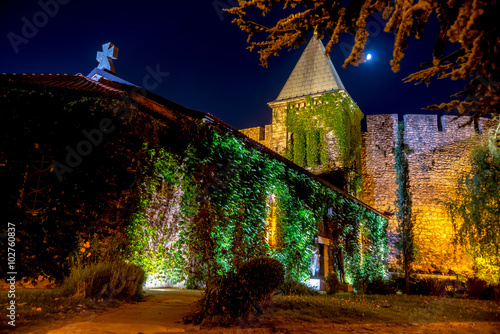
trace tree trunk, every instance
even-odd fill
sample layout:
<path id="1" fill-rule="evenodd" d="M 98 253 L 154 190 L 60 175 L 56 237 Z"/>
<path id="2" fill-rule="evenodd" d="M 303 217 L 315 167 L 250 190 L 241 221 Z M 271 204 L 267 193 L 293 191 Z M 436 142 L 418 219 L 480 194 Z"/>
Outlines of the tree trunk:
<path id="1" fill-rule="evenodd" d="M 405 264 L 405 294 L 408 295 L 409 295 L 409 285 L 410 273 L 408 264 L 406 263 Z M 405 263 L 406 261 L 406 259 L 405 258 Z"/>

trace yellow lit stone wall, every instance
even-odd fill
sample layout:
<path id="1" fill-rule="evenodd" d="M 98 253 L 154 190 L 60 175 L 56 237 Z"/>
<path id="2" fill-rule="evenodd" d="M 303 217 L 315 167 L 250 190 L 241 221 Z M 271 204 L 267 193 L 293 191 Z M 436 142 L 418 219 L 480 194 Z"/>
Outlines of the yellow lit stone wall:
<path id="1" fill-rule="evenodd" d="M 286 115 L 285 110 L 287 102 L 271 103 L 272 113 L 272 124 L 264 126 L 250 128 L 239 130 L 244 134 L 256 141 L 262 144 L 276 152 L 282 155 L 284 155 L 286 151 L 288 140 L 288 134 L 286 126 Z"/>
<path id="2" fill-rule="evenodd" d="M 461 247 L 457 246 L 452 243 L 454 235 L 453 227 L 442 203 L 448 197 L 455 186 L 457 178 L 470 167 L 470 153 L 487 137 L 476 133 L 473 125 L 460 127 L 467 119 L 452 121 L 453 116 L 442 116 L 441 121 L 442 128 L 438 129 L 437 115 L 406 115 L 404 119 L 405 123 L 405 141 L 408 145 L 411 153 L 408 157 L 415 226 L 415 242 L 418 248 L 418 261 L 414 268 L 426 271 L 438 270 L 445 273 L 450 270 L 463 274 L 472 274 L 472 260 Z M 487 127 L 487 123 L 483 121 L 482 127 Z"/>
<path id="3" fill-rule="evenodd" d="M 415 268 L 425 271 L 438 270 L 445 273 L 449 270 L 463 274 L 471 274 L 472 261 L 463 250 L 452 243 L 454 234 L 452 224 L 443 206 L 440 202 L 446 199 L 451 189 L 455 186 L 456 178 L 462 172 L 468 168 L 468 155 L 463 152 L 470 152 L 477 143 L 477 138 L 472 137 L 454 143 L 443 146 L 435 150 L 410 155 L 409 160 L 413 206 L 415 243 L 418 248 L 418 261 Z"/>
<path id="4" fill-rule="evenodd" d="M 364 202 L 389 216 L 388 230 L 389 256 L 389 260 L 391 264 L 395 264 L 397 253 L 395 249 L 396 237 L 396 229 L 397 223 L 392 213 L 394 213 L 394 203 L 396 199 L 396 176 L 394 150 L 397 132 L 398 114 L 385 114 L 383 115 L 369 115 L 365 116 L 367 121 L 367 131 L 362 134 L 362 150 L 361 154 L 363 186 L 362 199 Z"/>
<path id="5" fill-rule="evenodd" d="M 270 125 L 265 125 L 267 126 L 262 126 L 244 129 L 240 130 L 241 132 L 252 139 L 269 148 L 271 148 L 271 132 L 272 126 Z"/>
<path id="6" fill-rule="evenodd" d="M 484 119 L 480 121 L 479 129 L 482 134 L 477 134 L 473 125 L 460 127 L 467 119 L 453 120 L 453 116 L 443 116 L 438 120 L 437 115 L 421 114 L 417 115 L 405 115 L 403 119 L 405 124 L 405 142 L 409 149 L 408 157 L 415 229 L 415 242 L 419 253 L 414 269 L 425 271 L 437 271 L 445 273 L 450 270 L 463 274 L 471 274 L 472 260 L 460 247 L 453 244 L 453 226 L 441 203 L 455 185 L 457 177 L 468 168 L 470 155 L 473 149 L 486 138 L 487 131 L 492 125 L 491 121 Z M 390 250 L 389 260 L 391 267 L 396 267 L 397 251 L 394 246 L 397 241 L 397 222 L 394 215 L 397 189 L 394 152 L 399 118 L 397 114 L 383 114 L 381 115 L 367 115 L 367 131 L 362 134 L 362 154 L 363 194 L 361 199 L 369 205 L 389 216 L 388 239 Z M 273 123 L 267 126 L 246 129 L 241 131 L 280 154 L 285 153 L 289 137 L 285 122 L 285 102 L 269 104 L 273 110 Z M 336 151 L 329 154 L 332 161 L 330 167 L 335 168 Z M 329 148 L 335 150 L 335 138 L 328 138 Z M 295 103 L 305 102 L 299 99 Z"/>
<path id="7" fill-rule="evenodd" d="M 471 274 L 472 260 L 460 247 L 453 244 L 453 226 L 441 203 L 455 186 L 456 178 L 469 167 L 470 152 L 486 138 L 487 129 L 492 125 L 486 120 L 482 120 L 480 125 L 483 135 L 477 134 L 473 126 L 459 127 L 466 119 L 452 121 L 453 116 L 442 116 L 439 128 L 437 115 L 405 115 L 405 143 L 410 151 L 408 156 L 410 179 L 410 189 L 412 194 L 415 238 L 418 254 L 414 269 L 425 271 L 437 271 L 446 273 L 450 270 L 463 274 Z M 394 213 L 396 196 L 396 174 L 394 166 L 394 149 L 396 140 L 398 116 L 394 115 L 367 115 L 367 132 L 363 134 L 362 164 L 363 168 L 363 198 L 366 203 L 387 214 Z M 396 231 L 397 221 L 393 215 L 389 221 L 388 238 L 391 250 L 390 257 L 391 265 L 395 265 L 397 252 L 393 246 L 397 240 Z"/>

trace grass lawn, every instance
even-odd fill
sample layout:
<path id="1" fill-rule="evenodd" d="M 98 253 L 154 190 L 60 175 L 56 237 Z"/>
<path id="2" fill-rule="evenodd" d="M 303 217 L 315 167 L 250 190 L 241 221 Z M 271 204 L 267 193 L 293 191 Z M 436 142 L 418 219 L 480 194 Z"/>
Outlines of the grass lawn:
<path id="1" fill-rule="evenodd" d="M 328 323 L 343 325 L 347 324 L 351 325 L 380 324 L 390 326 L 424 325 L 433 324 L 460 323 L 498 322 L 500 328 L 500 306 L 498 302 L 452 298 L 394 295 L 385 296 L 377 295 L 360 295 L 344 293 L 333 295 L 305 296 L 278 296 L 274 298 L 275 303 L 270 312 L 257 321 L 266 327 L 277 328 L 292 328 L 306 324 L 317 325 Z M 117 301 L 93 301 L 89 299 L 74 297 L 65 297 L 60 289 L 52 290 L 16 290 L 16 329 L 31 325 L 39 326 L 46 322 L 72 317 L 76 315 L 84 316 L 102 312 L 109 306 L 118 306 L 123 302 Z M 8 301 L 7 294 L 1 294 L 0 301 L 2 307 L 6 307 Z M 3 320 L 0 324 L 0 333 L 10 326 Z"/>
<path id="2" fill-rule="evenodd" d="M 342 294 L 332 295 L 308 296 L 295 297 L 291 296 L 276 296 L 273 316 L 279 316 L 306 321 L 314 321 L 318 319 L 335 323 L 381 323 L 399 325 L 451 322 L 500 322 L 500 309 L 499 302 L 453 298 L 395 295 L 366 295 Z"/>
<path id="3" fill-rule="evenodd" d="M 101 312 L 108 306 L 116 306 L 122 303 L 116 300 L 106 301 L 95 301 L 81 297 L 66 297 L 61 289 L 49 289 L 45 290 L 37 289 L 32 290 L 16 290 L 16 328 L 22 327 L 36 323 L 58 319 L 62 319 L 77 314 L 85 315 L 91 312 Z M 4 309 L 9 306 L 10 299 L 8 298 L 7 293 L 0 294 L 0 306 Z M 7 324 L 8 318 L 4 318 L 0 323 L 0 331 L 12 327 Z"/>

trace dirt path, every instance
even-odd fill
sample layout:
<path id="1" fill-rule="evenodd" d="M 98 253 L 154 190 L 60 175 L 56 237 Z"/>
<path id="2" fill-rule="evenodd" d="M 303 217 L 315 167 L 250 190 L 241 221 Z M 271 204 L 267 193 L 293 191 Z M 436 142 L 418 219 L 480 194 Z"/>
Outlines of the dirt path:
<path id="1" fill-rule="evenodd" d="M 248 333 L 311 333 L 316 334 L 331 333 L 348 334 L 375 333 L 388 334 L 399 333 L 414 334 L 421 333 L 436 334 L 440 333 L 463 334 L 500 334 L 500 323 L 468 323 L 434 324 L 414 326 L 403 326 L 376 324 L 345 325 L 326 323 L 320 321 L 306 322 L 274 315 L 268 319 L 263 319 L 264 325 L 255 324 L 250 328 L 221 328 L 203 329 L 198 326 L 183 324 L 180 320 L 194 308 L 196 302 L 202 294 L 197 291 L 192 291 L 170 289 L 148 290 L 144 301 L 133 304 L 124 304 L 119 307 L 110 309 L 100 314 L 92 314 L 83 316 L 77 316 L 37 327 L 21 329 L 15 333 L 26 334 L 152 334 L 191 332 L 216 334 L 223 333 L 239 334 Z"/>
<path id="2" fill-rule="evenodd" d="M 45 324 L 37 328 L 22 328 L 16 333 L 25 334 L 95 334 L 104 333 L 109 334 L 113 333 L 118 334 L 140 333 L 144 334 L 175 333 L 197 330 L 193 325 L 185 325 L 179 321 L 194 308 L 196 302 L 201 296 L 201 291 L 187 291 L 172 289 L 159 289 L 157 290 L 147 290 L 145 300 L 138 303 L 124 304 L 116 308 L 111 308 L 100 314 L 93 313 L 82 316 L 76 316 L 69 319 L 56 321 L 50 324 Z"/>

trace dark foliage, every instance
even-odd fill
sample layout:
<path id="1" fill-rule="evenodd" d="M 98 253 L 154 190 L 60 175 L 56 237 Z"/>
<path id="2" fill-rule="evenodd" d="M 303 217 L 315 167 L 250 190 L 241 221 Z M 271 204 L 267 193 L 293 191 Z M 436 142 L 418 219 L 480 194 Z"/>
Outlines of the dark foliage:
<path id="1" fill-rule="evenodd" d="M 266 257 L 258 257 L 242 264 L 237 273 L 230 273 L 224 276 L 215 278 L 208 282 L 203 298 L 199 302 L 199 310 L 184 319 L 188 322 L 211 324 L 217 324 L 223 326 L 227 326 L 233 324 L 237 319 L 246 318 L 250 315 L 250 312 L 255 311 L 254 315 L 257 316 L 263 313 L 263 306 L 269 301 L 271 294 L 284 282 L 284 268 L 282 263 L 277 260 Z"/>
<path id="2" fill-rule="evenodd" d="M 248 288 L 251 300 L 260 300 L 268 296 L 284 282 L 284 267 L 282 263 L 275 259 L 267 257 L 259 257 L 242 264 L 238 272 L 238 276 Z"/>
<path id="3" fill-rule="evenodd" d="M 326 292 L 330 294 L 332 294 L 337 293 L 340 289 L 340 283 L 337 275 L 335 272 L 331 272 L 326 278 L 325 282 L 326 288 Z"/>
<path id="4" fill-rule="evenodd" d="M 2 188 L 0 199 L 7 209 L 3 212 L 5 220 L 16 225 L 16 250 L 18 254 L 16 268 L 19 276 L 32 279 L 42 275 L 60 281 L 69 274 L 70 268 L 68 261 L 70 253 L 75 250 L 78 238 L 86 239 L 91 235 L 97 234 L 103 238 L 124 236 L 124 229 L 139 200 L 138 193 L 134 190 L 142 177 L 142 145 L 146 142 L 155 147 L 163 141 L 180 142 L 171 138 L 178 136 L 178 130 L 167 131 L 167 122 L 160 122 L 139 107 L 127 104 L 116 96 L 94 96 L 90 93 L 75 92 L 55 89 L 13 88 L 12 84 L 0 80 L 0 163 L 4 165 L 0 170 L 0 181 Z M 122 118 L 115 111 L 116 107 L 122 107 L 129 111 L 127 118 Z M 108 124 L 105 134 L 99 126 L 103 120 Z M 68 165 L 68 147 L 75 152 Z M 6 247 L 0 250 L 0 256 L 6 258 Z M 78 150 L 85 153 L 79 158 L 75 157 Z M 0 270 L 0 276 L 5 277 L 4 266 Z M 81 145 L 84 141 L 92 145 Z"/>
<path id="5" fill-rule="evenodd" d="M 381 279 L 376 279 L 371 282 L 367 282 L 365 292 L 366 294 L 370 294 L 385 295 L 394 294 L 397 292 L 397 288 L 395 282 L 393 281 Z"/>
<path id="6" fill-rule="evenodd" d="M 458 279 L 447 279 L 446 281 L 445 279 L 446 285 L 446 295 L 449 297 L 461 297 L 465 294 L 466 288 L 466 287 L 465 283 Z"/>
<path id="7" fill-rule="evenodd" d="M 419 290 L 423 292 L 422 294 L 424 295 L 431 296 L 444 296 L 445 294 L 447 282 L 444 280 L 436 278 L 424 278 L 420 280 L 419 280 L 417 284 Z"/>
<path id="8" fill-rule="evenodd" d="M 411 275 L 409 282 L 409 290 L 407 294 L 429 296 L 438 296 L 459 297 L 463 296 L 465 289 L 464 283 L 457 279 L 442 279 L 433 277 L 419 278 L 417 276 Z M 400 290 L 405 291 L 405 277 L 400 277 L 394 280 L 394 286 Z"/>
<path id="9" fill-rule="evenodd" d="M 199 287 L 199 283 L 197 277 L 194 275 L 189 275 L 186 280 L 184 284 L 185 288 L 188 289 L 198 289 Z"/>
<path id="10" fill-rule="evenodd" d="M 469 278 L 466 283 L 466 296 L 470 298 L 488 300 L 499 299 L 498 292 L 498 286 L 495 290 L 495 286 L 489 285 L 487 281 L 477 278 Z"/>
<path id="11" fill-rule="evenodd" d="M 66 278 L 62 285 L 63 293 L 68 296 L 76 296 L 94 299 L 139 299 L 142 295 L 142 285 L 144 281 L 144 271 L 139 267 L 135 265 L 121 261 L 115 261 L 113 262 L 101 262 L 81 268 L 73 268 L 68 278 Z"/>

